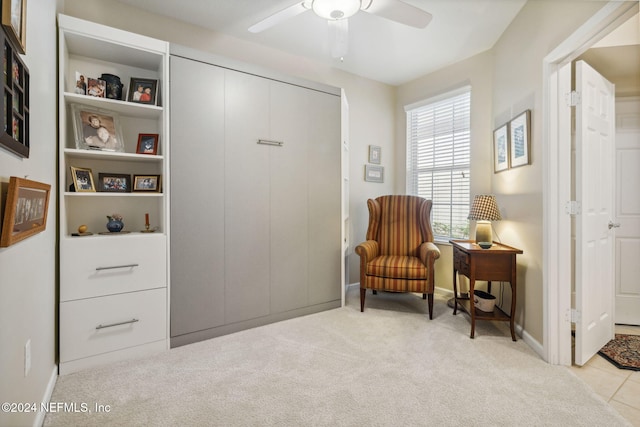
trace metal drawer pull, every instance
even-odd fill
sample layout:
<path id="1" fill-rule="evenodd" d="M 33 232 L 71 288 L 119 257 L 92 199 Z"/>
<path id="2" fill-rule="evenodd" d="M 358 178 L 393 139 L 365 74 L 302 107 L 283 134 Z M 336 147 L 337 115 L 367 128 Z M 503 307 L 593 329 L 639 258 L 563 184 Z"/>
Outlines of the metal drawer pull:
<path id="1" fill-rule="evenodd" d="M 609 221 L 608 225 L 608 229 L 617 228 L 621 227 L 620 226 L 620 223 L 614 223 L 611 221 Z"/>
<path id="2" fill-rule="evenodd" d="M 139 319 L 135 319 L 134 317 L 134 319 L 127 321 L 105 325 L 99 324 L 101 325 L 96 326 L 96 330 L 112 327 L 139 322 Z"/>
<path id="3" fill-rule="evenodd" d="M 121 265 L 117 266 L 101 267 L 96 267 L 96 271 L 106 270 L 113 269 L 127 268 L 131 268 L 139 266 L 140 265 L 136 263 L 136 264 Z"/>
<path id="4" fill-rule="evenodd" d="M 283 146 L 284 142 L 278 141 L 268 140 L 260 139 L 256 142 L 259 144 L 275 146 L 279 146 L 279 147 Z"/>

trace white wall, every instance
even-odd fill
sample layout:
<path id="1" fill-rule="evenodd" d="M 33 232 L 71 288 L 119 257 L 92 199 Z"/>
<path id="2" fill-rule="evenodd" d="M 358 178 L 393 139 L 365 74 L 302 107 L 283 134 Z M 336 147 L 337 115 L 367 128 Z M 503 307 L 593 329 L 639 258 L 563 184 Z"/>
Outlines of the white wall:
<path id="1" fill-rule="evenodd" d="M 24 177 L 53 185 L 45 231 L 9 247 L 0 249 L 0 402 L 41 402 L 47 392 L 47 388 L 57 372 L 55 361 L 56 289 L 55 274 L 56 256 L 56 108 L 56 29 L 55 25 L 56 3 L 49 0 L 28 0 L 27 5 L 27 40 L 26 55 L 22 56 L 30 72 L 30 146 L 30 159 L 21 159 L 0 147 L 0 182 L 5 188 L 11 176 Z M 0 412 L 0 426 L 33 425 L 38 413 L 10 413 Z M 28 376 L 24 377 L 24 354 L 25 342 L 31 339 L 32 367 Z M 2 203 L 6 200 L 3 194 Z"/>

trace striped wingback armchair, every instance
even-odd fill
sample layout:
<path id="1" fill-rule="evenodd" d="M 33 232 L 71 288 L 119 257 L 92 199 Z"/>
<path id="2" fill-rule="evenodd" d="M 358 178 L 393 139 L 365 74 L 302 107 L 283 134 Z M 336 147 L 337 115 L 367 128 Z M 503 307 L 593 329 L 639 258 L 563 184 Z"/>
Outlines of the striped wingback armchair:
<path id="1" fill-rule="evenodd" d="M 390 195 L 368 200 L 369 223 L 365 241 L 356 247 L 356 252 L 360 257 L 360 298 L 361 312 L 364 308 L 366 289 L 397 292 L 409 292 L 422 293 L 425 300 L 428 295 L 429 319 L 433 318 L 434 268 L 435 260 L 440 257 L 440 251 L 433 242 L 433 233 L 430 221 L 432 201 L 417 196 L 399 195 Z"/>

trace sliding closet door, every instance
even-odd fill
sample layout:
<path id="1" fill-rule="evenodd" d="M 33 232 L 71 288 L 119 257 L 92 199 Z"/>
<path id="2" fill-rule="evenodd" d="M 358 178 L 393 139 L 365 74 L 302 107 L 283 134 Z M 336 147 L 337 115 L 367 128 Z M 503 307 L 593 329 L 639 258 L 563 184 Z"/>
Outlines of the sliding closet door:
<path id="1" fill-rule="evenodd" d="M 224 324 L 224 262 L 225 258 L 224 235 L 224 183 L 225 179 L 224 144 L 224 73 L 222 69 L 195 61 L 172 56 L 170 60 L 171 72 L 171 137 L 175 144 L 171 144 L 171 277 L 171 337 L 215 327 Z"/>
<path id="2" fill-rule="evenodd" d="M 269 253 L 270 249 L 270 178 L 269 158 L 274 147 L 257 143 L 260 138 L 268 139 L 270 110 L 269 91 L 270 81 L 248 74 L 226 70 L 225 119 L 225 152 L 224 157 L 226 166 L 224 207 L 225 211 L 225 273 L 226 324 L 265 316 L 270 313 L 269 295 L 270 261 Z"/>

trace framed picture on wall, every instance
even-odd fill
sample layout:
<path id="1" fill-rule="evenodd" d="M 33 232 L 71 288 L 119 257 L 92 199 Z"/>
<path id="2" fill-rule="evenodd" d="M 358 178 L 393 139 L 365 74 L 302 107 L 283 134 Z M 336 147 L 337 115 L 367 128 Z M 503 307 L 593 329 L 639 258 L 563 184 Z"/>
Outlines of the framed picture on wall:
<path id="1" fill-rule="evenodd" d="M 45 230 L 46 224 L 50 191 L 51 185 L 15 177 L 10 177 L 0 240 L 0 247 L 7 247 L 26 238 Z"/>
<path id="2" fill-rule="evenodd" d="M 18 51 L 22 54 L 26 54 L 26 0 L 2 0 L 2 25 Z"/>
<path id="3" fill-rule="evenodd" d="M 371 182 L 384 183 L 384 167 L 380 166 L 369 165 L 365 165 L 365 181 Z"/>
<path id="4" fill-rule="evenodd" d="M 380 164 L 381 162 L 381 147 L 379 146 L 369 145 L 369 163 L 376 164 Z"/>
<path id="5" fill-rule="evenodd" d="M 530 151 L 530 110 L 525 111 L 510 121 L 509 126 L 509 143 L 510 147 L 509 151 L 510 157 L 510 168 L 531 164 Z"/>
<path id="6" fill-rule="evenodd" d="M 509 139 L 508 124 L 504 124 L 495 130 L 493 134 L 494 160 L 494 172 L 498 172 L 506 170 L 509 168 Z"/>

